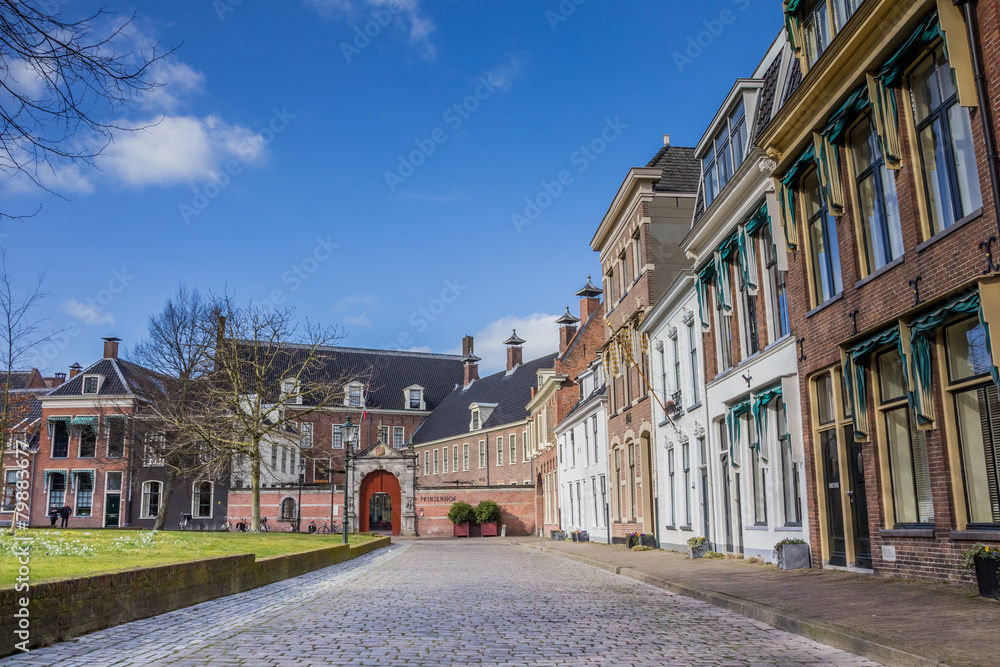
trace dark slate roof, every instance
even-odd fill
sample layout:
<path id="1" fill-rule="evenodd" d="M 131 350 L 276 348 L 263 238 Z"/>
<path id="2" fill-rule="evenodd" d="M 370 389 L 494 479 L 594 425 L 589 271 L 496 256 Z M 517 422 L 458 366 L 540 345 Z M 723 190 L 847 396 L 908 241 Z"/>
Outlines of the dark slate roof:
<path id="1" fill-rule="evenodd" d="M 601 387 L 595 390 L 588 396 L 578 402 L 563 419 L 564 422 L 572 417 L 576 413 L 582 410 L 594 401 L 607 394 L 607 385 L 602 385 Z"/>
<path id="2" fill-rule="evenodd" d="M 32 369 L 30 370 L 14 370 L 10 371 L 10 385 L 11 389 L 25 389 L 29 387 L 35 375 L 36 371 Z M 0 378 L 1 380 L 5 378 Z"/>
<path id="3" fill-rule="evenodd" d="M 18 405 L 17 412 L 19 424 L 27 422 L 30 423 L 40 418 L 42 414 L 42 406 L 39 397 L 47 394 L 52 390 L 32 388 L 34 389 L 17 389 L 9 391 L 13 402 L 16 401 Z M 19 409 L 22 404 L 28 405 L 25 410 Z"/>
<path id="4" fill-rule="evenodd" d="M 408 407 L 402 390 L 413 385 L 419 385 L 424 388 L 425 407 L 429 410 L 436 408 L 450 392 L 462 383 L 463 373 L 461 356 L 452 355 L 339 347 L 319 347 L 324 362 L 307 374 L 315 378 L 356 380 L 369 386 L 366 405 L 370 409 L 383 409 L 402 410 Z M 289 351 L 287 369 L 311 349 L 303 345 L 285 344 Z M 269 383 L 269 387 L 278 387 L 285 374 L 283 368 L 274 363 L 275 377 Z"/>
<path id="5" fill-rule="evenodd" d="M 695 149 L 690 147 L 668 146 L 662 147 L 646 166 L 648 168 L 657 168 L 662 170 L 661 179 L 654 184 L 654 191 L 694 193 L 698 189 L 700 174 L 699 162 L 695 157 Z"/>
<path id="6" fill-rule="evenodd" d="M 781 65 L 783 59 L 783 52 L 774 60 L 765 73 L 764 78 L 764 84 L 760 94 L 756 118 L 754 122 L 755 132 L 755 137 L 759 136 L 769 123 L 773 115 Z"/>
<path id="7" fill-rule="evenodd" d="M 789 65 L 785 90 L 782 96 L 780 106 L 784 105 L 802 82 L 803 77 L 801 67 L 797 60 L 797 58 L 793 56 Z"/>
<path id="8" fill-rule="evenodd" d="M 82 396 L 83 375 L 99 374 L 105 377 L 99 389 L 98 396 L 123 396 L 140 394 L 143 384 L 158 377 L 153 371 L 123 359 L 114 359 L 104 358 L 87 367 L 76 376 L 51 391 L 48 395 L 53 396 Z"/>
<path id="9" fill-rule="evenodd" d="M 413 435 L 412 442 L 417 445 L 467 433 L 470 421 L 469 405 L 474 402 L 498 404 L 493 412 L 482 426 L 486 429 L 527 419 L 529 415 L 526 406 L 531 401 L 531 388 L 537 385 L 537 370 L 551 368 L 558 354 L 554 353 L 516 367 L 512 373 L 502 371 L 473 382 L 470 386 L 456 388 L 428 417 Z"/>

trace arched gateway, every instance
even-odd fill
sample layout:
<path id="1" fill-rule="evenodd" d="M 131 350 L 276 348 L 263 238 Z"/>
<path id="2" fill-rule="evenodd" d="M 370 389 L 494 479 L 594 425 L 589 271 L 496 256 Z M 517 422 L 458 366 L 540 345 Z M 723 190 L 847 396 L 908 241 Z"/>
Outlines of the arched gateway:
<path id="1" fill-rule="evenodd" d="M 352 509 L 348 519 L 361 532 L 376 530 L 391 530 L 392 535 L 415 535 L 414 490 L 415 457 L 412 453 L 396 450 L 378 442 L 355 456 L 351 462 Z"/>

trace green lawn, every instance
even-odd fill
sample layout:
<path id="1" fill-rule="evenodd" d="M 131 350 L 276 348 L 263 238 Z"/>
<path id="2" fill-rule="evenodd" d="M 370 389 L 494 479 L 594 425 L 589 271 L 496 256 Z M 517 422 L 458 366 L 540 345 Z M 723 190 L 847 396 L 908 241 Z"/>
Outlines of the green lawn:
<path id="1" fill-rule="evenodd" d="M 56 578 L 82 576 L 130 568 L 244 553 L 254 553 L 258 558 L 300 552 L 342 544 L 342 534 L 330 535 L 279 533 L 260 534 L 213 532 L 111 530 L 103 529 L 41 529 L 20 530 L 17 535 L 32 537 L 30 576 L 32 582 Z M 16 543 L 6 530 L 0 537 L 0 588 L 13 585 L 19 564 L 13 550 Z M 350 534 L 350 544 L 359 544 L 376 538 L 367 534 Z"/>

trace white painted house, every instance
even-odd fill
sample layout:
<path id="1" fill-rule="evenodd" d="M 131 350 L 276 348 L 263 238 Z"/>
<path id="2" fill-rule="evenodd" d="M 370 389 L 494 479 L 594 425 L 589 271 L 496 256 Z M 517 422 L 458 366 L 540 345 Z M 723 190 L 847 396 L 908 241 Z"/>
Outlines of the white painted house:
<path id="1" fill-rule="evenodd" d="M 657 479 L 657 541 L 661 548 L 684 551 L 690 537 L 710 537 L 712 524 L 712 480 L 708 466 L 710 449 L 707 438 L 701 325 L 698 321 L 698 302 L 695 287 L 695 276 L 689 272 L 679 276 L 654 306 L 638 328 L 648 337 L 650 348 L 650 382 L 657 398 L 652 405 Z"/>
<path id="2" fill-rule="evenodd" d="M 558 474 L 560 509 L 560 528 L 564 531 L 586 531 L 591 541 L 608 542 L 609 495 L 608 478 L 608 446 L 606 412 L 607 406 L 607 394 L 601 362 L 596 361 L 579 376 L 580 400 L 569 414 L 553 431 L 558 445 Z"/>
<path id="3" fill-rule="evenodd" d="M 713 518 L 710 537 L 716 550 L 773 560 L 773 545 L 785 538 L 809 539 L 805 510 L 806 486 L 795 337 L 790 330 L 785 279 L 787 260 L 783 234 L 777 219 L 771 159 L 752 143 L 786 93 L 788 76 L 797 65 L 782 34 L 773 44 L 751 78 L 737 80 L 695 150 L 704 173 L 692 228 L 684 240 L 684 248 L 695 263 L 699 323 L 706 334 L 706 370 L 705 405 L 709 443 L 709 476 L 712 481 Z"/>

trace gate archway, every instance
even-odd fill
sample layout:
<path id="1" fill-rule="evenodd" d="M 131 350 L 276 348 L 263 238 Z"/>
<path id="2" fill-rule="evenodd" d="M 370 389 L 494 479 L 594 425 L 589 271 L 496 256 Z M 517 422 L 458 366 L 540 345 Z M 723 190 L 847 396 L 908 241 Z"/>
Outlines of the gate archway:
<path id="1" fill-rule="evenodd" d="M 370 521 L 370 509 L 372 505 L 372 498 L 377 494 L 387 494 L 389 500 L 388 505 L 391 516 L 391 534 L 397 536 L 401 534 L 401 488 L 398 480 L 395 475 L 385 470 L 376 470 L 367 474 L 361 481 L 357 510 L 359 531 L 364 532 L 371 530 Z M 378 503 L 380 511 L 386 510 L 386 503 Z"/>

